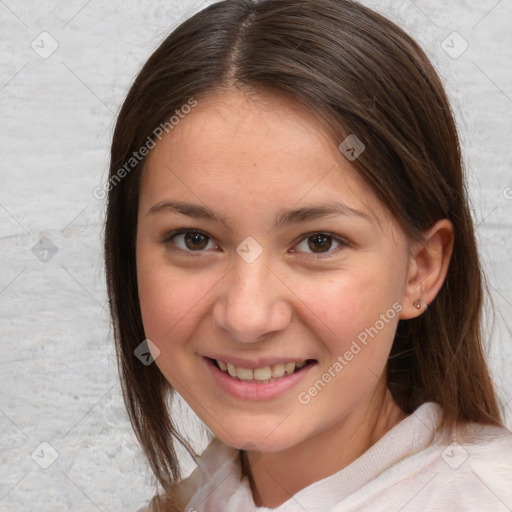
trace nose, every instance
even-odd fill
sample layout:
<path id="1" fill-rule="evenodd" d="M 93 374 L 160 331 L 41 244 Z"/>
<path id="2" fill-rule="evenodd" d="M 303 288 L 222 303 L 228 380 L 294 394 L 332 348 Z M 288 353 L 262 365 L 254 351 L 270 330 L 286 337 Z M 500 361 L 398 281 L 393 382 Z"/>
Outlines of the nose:
<path id="1" fill-rule="evenodd" d="M 268 335 L 286 329 L 292 318 L 292 310 L 289 299 L 290 291 L 285 285 L 276 272 L 269 267 L 267 260 L 260 256 L 255 262 L 248 263 L 241 258 L 237 257 L 234 265 L 224 280 L 213 308 L 212 317 L 214 326 L 224 330 L 228 333 L 230 338 L 238 342 L 249 343 L 260 341 Z"/>

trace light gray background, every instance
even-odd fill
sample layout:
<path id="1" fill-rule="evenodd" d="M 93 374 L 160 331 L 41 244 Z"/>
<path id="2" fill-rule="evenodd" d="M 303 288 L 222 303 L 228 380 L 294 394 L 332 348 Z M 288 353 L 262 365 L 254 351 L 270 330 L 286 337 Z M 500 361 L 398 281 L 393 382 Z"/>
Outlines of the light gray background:
<path id="1" fill-rule="evenodd" d="M 95 199 L 91 191 L 106 180 L 109 147 L 116 111 L 139 68 L 173 26 L 207 4 L 201 0 L 179 1 L 26 1 L 0 0 L 0 309 L 1 313 L 0 362 L 0 511 L 136 511 L 153 493 L 148 469 L 130 429 L 121 396 L 107 311 L 101 252 L 101 236 L 105 202 Z M 388 15 L 411 33 L 427 50 L 445 82 L 459 120 L 481 250 L 495 305 L 495 315 L 489 317 L 490 361 L 509 427 L 512 423 L 511 321 L 512 315 L 511 241 L 512 227 L 511 125 L 512 97 L 512 0 L 398 1 L 363 2 Z M 196 427 L 197 446 L 204 446 L 206 436 Z M 470 47 L 456 59 L 465 42 L 452 32 L 457 31 Z M 57 250 L 53 255 L 48 241 L 36 245 L 45 236 Z M 52 462 L 53 453 L 58 457 L 46 470 L 38 465 Z M 48 56 L 52 44 L 59 46 Z"/>

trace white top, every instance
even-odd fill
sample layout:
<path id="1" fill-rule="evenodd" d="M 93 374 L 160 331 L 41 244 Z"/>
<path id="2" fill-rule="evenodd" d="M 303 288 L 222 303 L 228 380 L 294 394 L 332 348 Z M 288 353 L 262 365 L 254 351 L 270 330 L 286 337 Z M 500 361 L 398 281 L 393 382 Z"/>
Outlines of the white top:
<path id="1" fill-rule="evenodd" d="M 197 461 L 199 465 L 180 485 L 185 511 L 204 512 L 284 512 L 413 511 L 512 511 L 512 432 L 500 427 L 471 424 L 464 430 L 460 429 L 447 438 L 435 433 L 441 414 L 441 408 L 437 403 L 429 402 L 422 405 L 412 414 L 400 422 L 356 460 L 335 474 L 309 485 L 277 508 L 255 507 L 248 480 L 241 477 L 239 450 L 229 447 L 214 437 Z M 151 512 L 148 508 L 138 512 Z"/>

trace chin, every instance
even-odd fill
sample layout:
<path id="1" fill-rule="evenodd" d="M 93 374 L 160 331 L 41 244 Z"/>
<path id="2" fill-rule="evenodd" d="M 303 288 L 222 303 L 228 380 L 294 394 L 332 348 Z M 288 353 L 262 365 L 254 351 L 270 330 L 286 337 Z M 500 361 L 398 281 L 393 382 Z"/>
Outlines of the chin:
<path id="1" fill-rule="evenodd" d="M 277 453 L 291 448 L 302 440 L 292 436 L 289 430 L 276 428 L 276 426 L 279 422 L 275 421 L 271 423 L 261 423 L 257 426 L 250 428 L 243 428 L 239 422 L 235 425 L 222 425 L 226 428 L 212 430 L 217 437 L 226 444 L 237 449 L 249 451 L 257 451 L 269 453 Z M 301 439 L 305 433 L 301 431 Z"/>

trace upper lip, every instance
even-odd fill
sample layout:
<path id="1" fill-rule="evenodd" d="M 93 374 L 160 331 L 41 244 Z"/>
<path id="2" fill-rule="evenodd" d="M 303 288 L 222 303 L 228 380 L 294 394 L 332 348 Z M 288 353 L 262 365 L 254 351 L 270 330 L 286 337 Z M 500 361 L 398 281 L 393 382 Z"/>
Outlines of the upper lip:
<path id="1" fill-rule="evenodd" d="M 311 358 L 283 357 L 264 357 L 253 359 L 249 359 L 224 355 L 205 355 L 204 357 L 216 360 L 219 360 L 225 363 L 230 363 L 238 367 L 254 369 L 282 363 L 283 364 L 293 362 L 297 363 L 303 361 L 312 360 Z"/>

